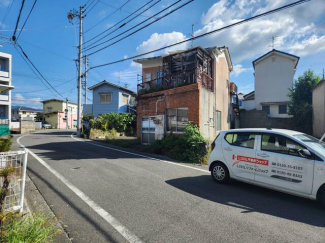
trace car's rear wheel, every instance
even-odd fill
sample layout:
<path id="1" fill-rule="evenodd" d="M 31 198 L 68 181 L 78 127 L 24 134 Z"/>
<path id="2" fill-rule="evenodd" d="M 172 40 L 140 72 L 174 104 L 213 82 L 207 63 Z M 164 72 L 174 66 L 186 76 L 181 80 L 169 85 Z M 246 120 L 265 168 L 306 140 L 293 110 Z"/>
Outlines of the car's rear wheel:
<path id="1" fill-rule="evenodd" d="M 211 175 L 214 180 L 219 183 L 225 183 L 229 181 L 230 177 L 228 169 L 223 163 L 216 163 L 212 166 L 211 171 Z"/>
<path id="2" fill-rule="evenodd" d="M 317 199 L 325 208 L 325 185 L 323 185 L 319 190 L 317 197 Z"/>

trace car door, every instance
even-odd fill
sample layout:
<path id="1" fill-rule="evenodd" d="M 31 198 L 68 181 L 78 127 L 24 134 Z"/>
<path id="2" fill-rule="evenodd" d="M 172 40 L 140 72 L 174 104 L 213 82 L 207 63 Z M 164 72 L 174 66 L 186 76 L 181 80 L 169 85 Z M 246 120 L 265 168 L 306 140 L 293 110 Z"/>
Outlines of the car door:
<path id="1" fill-rule="evenodd" d="M 258 144 L 257 145 L 256 158 L 259 163 L 256 163 L 255 177 L 255 181 L 273 186 L 278 188 L 305 194 L 311 194 L 313 180 L 314 156 L 307 157 L 302 155 L 298 150 L 306 149 L 306 147 L 290 138 L 282 135 L 267 133 L 263 133 L 257 137 Z"/>
<path id="2" fill-rule="evenodd" d="M 223 153 L 229 168 L 235 177 L 252 180 L 254 180 L 255 161 L 256 159 L 255 155 L 256 151 L 255 146 L 255 134 L 248 132 L 230 132 L 225 135 L 222 143 L 223 149 Z"/>

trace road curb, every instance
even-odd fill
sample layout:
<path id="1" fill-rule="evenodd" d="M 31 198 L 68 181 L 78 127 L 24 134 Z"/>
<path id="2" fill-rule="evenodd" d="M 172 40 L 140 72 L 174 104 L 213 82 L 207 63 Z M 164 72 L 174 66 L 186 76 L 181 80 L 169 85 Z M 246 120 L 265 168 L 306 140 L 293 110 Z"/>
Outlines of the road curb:
<path id="1" fill-rule="evenodd" d="M 24 212 L 30 215 L 36 212 L 41 211 L 46 215 L 49 215 L 53 220 L 56 228 L 60 230 L 61 230 L 62 233 L 56 236 L 54 242 L 61 243 L 70 243 L 72 242 L 70 238 L 59 221 L 59 220 L 53 212 L 33 182 L 27 174 L 26 177 L 25 193 L 24 206 Z"/>

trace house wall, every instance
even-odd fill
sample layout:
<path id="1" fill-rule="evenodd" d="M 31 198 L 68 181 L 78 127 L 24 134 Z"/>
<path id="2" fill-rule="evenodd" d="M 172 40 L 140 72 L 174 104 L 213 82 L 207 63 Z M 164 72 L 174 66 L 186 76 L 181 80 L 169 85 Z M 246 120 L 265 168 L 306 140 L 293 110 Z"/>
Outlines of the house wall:
<path id="1" fill-rule="evenodd" d="M 154 66 L 156 67 L 151 67 L 143 68 L 142 71 L 142 81 L 144 82 L 148 81 L 146 79 L 146 75 L 147 73 L 151 73 L 151 78 L 152 80 L 157 78 L 157 72 L 161 70 L 162 70 L 162 66 Z"/>
<path id="2" fill-rule="evenodd" d="M 230 78 L 229 76 L 230 74 L 225 55 L 223 54 L 222 54 L 217 57 L 214 58 L 213 73 L 214 80 L 215 84 L 214 88 L 216 104 L 215 105 L 215 110 L 221 111 L 221 130 L 225 130 L 230 129 L 230 125 L 231 121 L 229 119 L 229 114 L 231 114 L 230 107 L 231 109 L 231 104 L 230 106 L 231 101 L 231 97 L 229 93 L 229 83 Z"/>
<path id="3" fill-rule="evenodd" d="M 93 89 L 93 115 L 96 117 L 102 114 L 113 112 L 119 112 L 119 88 L 106 84 L 104 84 Z M 110 93 L 108 92 L 112 93 L 112 102 L 108 104 L 104 104 L 100 103 L 100 93 Z"/>
<path id="4" fill-rule="evenodd" d="M 196 83 L 193 84 L 162 91 L 152 93 L 140 96 L 138 99 L 137 112 L 137 137 L 141 140 L 141 121 L 142 117 L 149 116 L 161 115 L 165 115 L 166 109 L 171 108 L 175 108 L 188 107 L 188 117 L 190 122 L 199 126 L 200 126 L 200 108 L 200 90 L 201 84 Z M 165 120 L 165 132 L 166 130 L 166 118 Z M 157 113 L 156 110 L 156 103 L 157 105 Z"/>
<path id="5" fill-rule="evenodd" d="M 325 81 L 322 81 L 313 91 L 313 98 L 312 102 L 313 110 L 313 135 L 316 137 L 321 138 L 325 132 Z"/>
<path id="6" fill-rule="evenodd" d="M 119 95 L 118 112 L 121 113 L 126 113 L 130 112 L 128 110 L 128 105 L 130 101 L 132 95 L 134 98 L 134 95 L 133 95 L 129 92 L 122 90 L 119 91 Z M 130 96 L 128 98 L 128 102 L 126 103 L 124 103 L 123 94 Z"/>
<path id="7" fill-rule="evenodd" d="M 33 118 L 33 121 L 37 115 L 37 112 L 35 111 L 26 111 L 25 110 L 26 114 L 23 113 L 23 111 L 13 110 L 12 111 L 12 119 L 16 118 L 15 119 L 17 120 L 22 119 L 22 121 L 25 117 L 29 117 Z"/>
<path id="8" fill-rule="evenodd" d="M 52 107 L 52 112 L 58 111 L 62 111 L 64 110 L 63 107 L 63 102 L 54 101 L 51 101 L 43 103 L 43 110 L 44 114 L 48 113 L 48 108 Z"/>
<path id="9" fill-rule="evenodd" d="M 11 86 L 12 80 L 12 55 L 7 53 L 1 52 L 0 53 L 0 58 L 5 60 L 5 68 L 4 66 L 2 70 L 0 70 L 0 81 L 4 84 L 10 86 Z M 11 90 L 10 90 L 0 94 L 1 95 L 3 95 L 0 100 L 0 105 L 5 107 L 3 116 L 1 117 L 8 119 L 9 121 L 9 126 L 10 128 L 11 116 Z"/>
<path id="10" fill-rule="evenodd" d="M 46 114 L 45 117 L 45 121 L 50 124 L 51 124 L 52 128 L 57 128 L 58 126 L 58 117 L 56 113 L 54 114 Z"/>
<path id="11" fill-rule="evenodd" d="M 258 110 L 262 110 L 261 103 L 266 102 L 285 102 L 289 101 L 288 93 L 289 89 L 291 89 L 293 84 L 294 68 L 295 63 L 292 59 L 276 54 L 274 54 L 260 61 L 255 64 L 255 108 Z M 277 112 L 275 116 L 278 117 L 291 117 L 288 115 L 284 115 L 278 116 Z"/>
<path id="12" fill-rule="evenodd" d="M 66 129 L 66 125 L 65 112 L 58 112 L 57 117 L 57 125 L 58 123 L 57 128 L 60 129 Z M 73 128 L 74 126 L 74 120 L 77 120 L 77 114 L 70 114 L 69 112 L 68 117 L 68 122 L 69 128 Z"/>
<path id="13" fill-rule="evenodd" d="M 255 100 L 245 100 L 244 103 L 244 109 L 247 110 L 251 110 L 255 109 Z"/>
<path id="14" fill-rule="evenodd" d="M 215 97 L 215 93 L 209 91 L 203 87 L 201 87 L 199 91 L 200 91 L 200 95 L 199 106 L 200 114 L 199 121 L 200 127 L 199 125 L 200 132 L 203 136 L 205 138 L 209 140 L 210 141 L 214 140 L 217 131 L 216 130 L 215 115 L 214 110 L 215 112 L 215 101 L 214 103 Z"/>
<path id="15" fill-rule="evenodd" d="M 83 114 L 85 115 L 89 114 L 93 114 L 93 105 L 91 104 L 84 104 L 83 107 Z"/>

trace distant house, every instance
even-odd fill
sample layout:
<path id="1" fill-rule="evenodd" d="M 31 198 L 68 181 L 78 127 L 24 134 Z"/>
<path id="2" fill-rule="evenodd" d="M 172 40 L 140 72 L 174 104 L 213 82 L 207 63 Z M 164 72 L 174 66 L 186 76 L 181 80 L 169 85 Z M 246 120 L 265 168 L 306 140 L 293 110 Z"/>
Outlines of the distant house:
<path id="1" fill-rule="evenodd" d="M 10 133 L 9 126 L 10 128 L 11 114 L 11 90 L 15 88 L 11 85 L 12 69 L 11 64 L 12 66 L 12 58 L 11 54 L 0 52 L 0 136 L 9 135 Z"/>
<path id="2" fill-rule="evenodd" d="M 136 93 L 126 88 L 109 82 L 105 80 L 89 88 L 93 93 L 93 104 L 87 104 L 83 106 L 83 113 L 84 115 L 88 114 L 92 114 L 96 117 L 100 115 L 113 112 L 118 113 L 133 113 L 135 110 L 135 101 Z"/>
<path id="3" fill-rule="evenodd" d="M 43 105 L 43 111 L 45 122 L 51 124 L 53 128 L 64 129 L 68 128 L 67 127 L 67 119 L 68 121 L 68 127 L 71 128 L 76 127 L 77 123 L 77 105 L 76 103 L 68 102 L 68 108 L 66 101 L 62 100 L 55 99 L 51 99 L 49 100 L 42 101 Z"/>
<path id="4" fill-rule="evenodd" d="M 293 79 L 299 59 L 299 57 L 294 55 L 273 49 L 273 50 L 253 61 L 253 64 L 255 72 L 255 91 L 252 92 L 244 96 L 244 110 L 253 110 L 253 109 L 265 111 L 270 117 L 283 118 L 289 118 L 287 105 L 289 101 L 288 93 L 293 85 Z"/>
<path id="5" fill-rule="evenodd" d="M 37 119 L 38 117 L 42 116 L 43 112 L 42 110 L 30 109 L 26 107 L 16 107 L 18 108 L 13 108 L 11 112 L 11 116 L 13 121 L 27 120 L 31 120 L 33 121 Z"/>
<path id="6" fill-rule="evenodd" d="M 315 88 L 314 86 L 312 97 L 313 97 L 312 101 L 313 113 L 313 135 L 316 137 L 321 138 L 325 132 L 325 80 L 323 79 Z"/>

